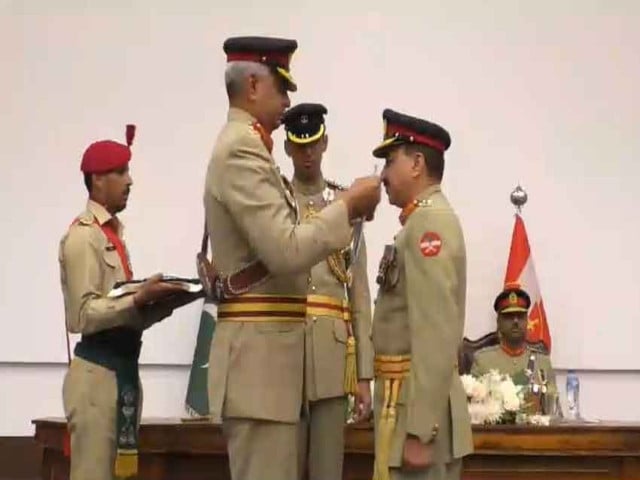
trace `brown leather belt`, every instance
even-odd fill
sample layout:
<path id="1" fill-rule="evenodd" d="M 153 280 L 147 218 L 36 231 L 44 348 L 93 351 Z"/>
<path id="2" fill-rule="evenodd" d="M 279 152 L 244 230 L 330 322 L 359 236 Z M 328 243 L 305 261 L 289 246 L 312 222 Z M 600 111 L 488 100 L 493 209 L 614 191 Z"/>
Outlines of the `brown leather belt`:
<path id="1" fill-rule="evenodd" d="M 307 315 L 309 316 L 341 318 L 345 321 L 351 321 L 350 309 L 346 300 L 328 296 L 320 295 L 307 295 Z"/>
<path id="2" fill-rule="evenodd" d="M 214 263 L 207 258 L 208 242 L 209 237 L 205 220 L 204 230 L 202 240 L 200 252 L 196 254 L 196 263 L 198 275 L 206 295 L 210 301 L 216 304 L 221 302 L 226 298 L 242 295 L 250 291 L 250 289 L 260 284 L 270 276 L 270 273 L 264 264 L 258 260 L 252 262 L 238 270 L 226 276 L 221 275 Z"/>
<path id="3" fill-rule="evenodd" d="M 245 293 L 253 286 L 258 284 L 269 276 L 269 272 L 264 264 L 258 261 L 250 264 L 237 271 L 232 274 L 225 277 L 220 277 L 221 287 L 225 296 L 229 297 Z"/>
<path id="4" fill-rule="evenodd" d="M 246 322 L 304 322 L 306 315 L 306 297 L 269 295 L 246 294 L 230 298 L 224 298 L 218 306 L 218 321 L 225 322 L 231 321 Z"/>

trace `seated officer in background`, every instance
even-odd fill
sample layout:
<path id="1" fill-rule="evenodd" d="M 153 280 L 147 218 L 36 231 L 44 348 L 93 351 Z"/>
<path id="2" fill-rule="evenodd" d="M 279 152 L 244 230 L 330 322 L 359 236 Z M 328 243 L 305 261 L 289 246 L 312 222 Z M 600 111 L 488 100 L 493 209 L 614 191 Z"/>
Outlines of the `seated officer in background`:
<path id="1" fill-rule="evenodd" d="M 127 250 L 122 235 L 123 227 L 116 214 L 125 209 L 132 183 L 128 167 L 135 127 L 127 126 L 127 145 L 108 140 L 92 143 L 82 157 L 81 169 L 89 196 L 85 210 L 73 221 L 60 243 L 59 260 L 67 328 L 69 332 L 83 334 L 77 345 L 63 384 L 63 403 L 71 439 L 70 480 L 108 480 L 135 475 L 137 471 L 137 433 L 142 403 L 142 395 L 138 374 L 138 361 L 143 330 L 169 316 L 178 304 L 172 302 L 183 295 L 167 298 L 181 291 L 180 287 L 161 282 L 159 274 L 145 282 L 135 294 L 110 299 L 107 295 L 116 282 L 133 279 Z"/>
<path id="2" fill-rule="evenodd" d="M 492 370 L 498 370 L 502 373 L 510 375 L 515 383 L 519 385 L 527 385 L 529 381 L 527 370 L 533 370 L 535 382 L 547 383 L 547 395 L 551 398 L 556 398 L 557 390 L 554 372 L 551 363 L 550 356 L 540 348 L 527 343 L 526 339 L 528 316 L 528 312 L 531 302 L 529 295 L 517 285 L 509 285 L 495 298 L 494 309 L 497 314 L 497 326 L 500 344 L 484 348 L 476 352 L 471 370 L 471 375 L 480 376 Z"/>
<path id="3" fill-rule="evenodd" d="M 302 424 L 301 452 L 302 472 L 308 467 L 308 480 L 338 479 L 342 477 L 346 404 L 346 394 L 355 395 L 356 421 L 367 418 L 371 408 L 370 380 L 373 376 L 373 352 L 370 338 L 371 316 L 370 297 L 364 239 L 362 239 L 355 259 L 352 247 L 336 251 L 311 269 L 307 299 L 307 313 L 305 335 L 305 391 L 308 404 L 307 413 Z M 344 188 L 324 178 L 321 166 L 328 142 L 324 117 L 328 110 L 321 104 L 303 103 L 288 110 L 282 118 L 286 132 L 285 151 L 293 160 L 294 174 L 291 182 L 303 221 L 311 218 L 336 199 L 336 194 Z"/>

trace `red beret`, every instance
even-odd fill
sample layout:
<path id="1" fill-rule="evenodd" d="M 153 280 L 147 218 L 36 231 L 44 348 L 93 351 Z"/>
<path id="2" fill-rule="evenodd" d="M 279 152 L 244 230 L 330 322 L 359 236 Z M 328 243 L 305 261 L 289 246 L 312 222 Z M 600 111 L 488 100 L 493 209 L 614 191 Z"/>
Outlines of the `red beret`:
<path id="1" fill-rule="evenodd" d="M 110 140 L 105 140 L 92 143 L 84 152 L 81 164 L 81 172 L 89 174 L 99 174 L 119 169 L 127 165 L 131 158 L 131 151 L 130 147 L 133 141 L 135 134 L 135 125 L 127 125 L 126 130 L 126 145 Z"/>

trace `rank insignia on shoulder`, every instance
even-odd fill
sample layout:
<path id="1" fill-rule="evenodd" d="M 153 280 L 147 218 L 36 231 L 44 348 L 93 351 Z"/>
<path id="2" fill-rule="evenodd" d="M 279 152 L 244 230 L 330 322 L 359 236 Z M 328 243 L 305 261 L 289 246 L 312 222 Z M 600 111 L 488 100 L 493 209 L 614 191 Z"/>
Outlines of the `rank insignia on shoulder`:
<path id="1" fill-rule="evenodd" d="M 331 189 L 336 190 L 345 190 L 348 188 L 347 187 L 332 180 L 325 180 L 326 183 Z"/>
<path id="2" fill-rule="evenodd" d="M 335 196 L 335 191 L 342 191 L 346 190 L 346 187 L 332 180 L 325 180 L 326 186 L 322 194 L 323 198 L 326 203 L 330 203 L 335 200 L 336 194 Z"/>
<path id="3" fill-rule="evenodd" d="M 273 140 L 271 136 L 264 128 L 258 121 L 251 123 L 251 128 L 252 126 L 253 131 L 257 133 L 265 147 L 269 152 L 271 154 L 273 150 Z"/>

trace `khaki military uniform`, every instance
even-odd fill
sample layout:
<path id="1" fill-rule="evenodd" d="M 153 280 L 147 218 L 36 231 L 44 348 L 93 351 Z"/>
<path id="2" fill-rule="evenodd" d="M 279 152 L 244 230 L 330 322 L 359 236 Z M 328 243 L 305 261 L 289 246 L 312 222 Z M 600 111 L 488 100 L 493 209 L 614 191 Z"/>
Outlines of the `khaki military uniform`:
<path id="1" fill-rule="evenodd" d="M 498 345 L 494 345 L 480 350 L 475 353 L 472 367 L 471 374 L 477 377 L 485 374 L 492 370 L 497 370 L 512 377 L 513 381 L 518 385 L 525 385 L 529 382 L 525 371 L 532 354 L 535 359 L 535 371 L 543 370 L 547 383 L 547 395 L 549 400 L 552 401 L 557 398 L 557 387 L 555 375 L 551 362 L 550 356 L 528 345 L 521 354 L 515 356 L 508 353 Z"/>
<path id="2" fill-rule="evenodd" d="M 342 479 L 345 415 L 346 411 L 345 376 L 348 330 L 342 307 L 345 297 L 344 285 L 346 266 L 342 255 L 335 255 L 320 262 L 312 268 L 309 280 L 305 343 L 305 390 L 308 403 L 308 411 L 302 424 L 301 455 L 302 471 L 307 464 L 309 480 Z M 360 380 L 373 379 L 373 353 L 370 336 L 371 320 L 371 303 L 367 272 L 366 249 L 363 239 L 352 270 L 353 278 L 349 291 L 351 328 L 356 342 L 357 375 Z M 339 186 L 321 179 L 313 184 L 305 184 L 294 178 L 292 184 L 303 220 L 311 218 L 332 201 Z"/>
<path id="3" fill-rule="evenodd" d="M 466 396 L 457 371 L 457 354 L 463 335 L 466 287 L 466 254 L 463 234 L 457 217 L 437 185 L 424 191 L 415 202 L 417 206 L 395 238 L 392 255 L 386 255 L 381 262 L 379 280 L 381 284 L 374 311 L 373 332 L 376 376 L 374 400 L 376 450 L 375 479 L 430 479 L 459 478 L 462 457 L 472 452 L 472 438 Z M 420 473 L 410 473 L 402 471 L 403 449 L 407 435 L 417 436 L 422 442 L 433 442 L 435 464 Z"/>
<path id="4" fill-rule="evenodd" d="M 100 228 L 109 222 L 117 226 L 118 236 L 122 236 L 122 225 L 100 205 L 90 200 L 85 211 L 79 215 L 60 242 L 59 259 L 67 329 L 72 333 L 82 333 L 84 338 L 93 338 L 98 334 L 123 328 L 139 332 L 171 314 L 171 310 L 160 306 L 139 311 L 134 305 L 132 296 L 117 298 L 106 298 L 107 294 L 116 282 L 126 279 L 124 268 L 115 247 Z M 114 466 L 116 455 L 116 407 L 117 393 L 116 374 L 109 368 L 76 356 L 72 361 L 64 379 L 63 392 L 64 409 L 71 437 L 71 451 L 70 480 L 108 480 L 114 478 Z M 142 398 L 140 394 L 138 416 L 141 412 Z"/>
<path id="5" fill-rule="evenodd" d="M 298 478 L 298 425 L 303 403 L 304 335 L 308 278 L 311 267 L 349 244 L 351 231 L 346 204 L 341 201 L 334 202 L 304 224 L 300 224 L 295 200 L 287 189 L 271 154 L 254 125 L 255 119 L 241 109 L 231 108 L 225 125 L 218 137 L 207 172 L 204 201 L 214 263 L 222 275 L 230 275 L 249 263 L 259 259 L 267 268 L 271 275 L 229 303 L 222 302 L 218 309 L 218 321 L 210 352 L 209 389 L 210 413 L 214 422 L 222 421 L 227 440 L 232 479 L 291 480 Z"/>

